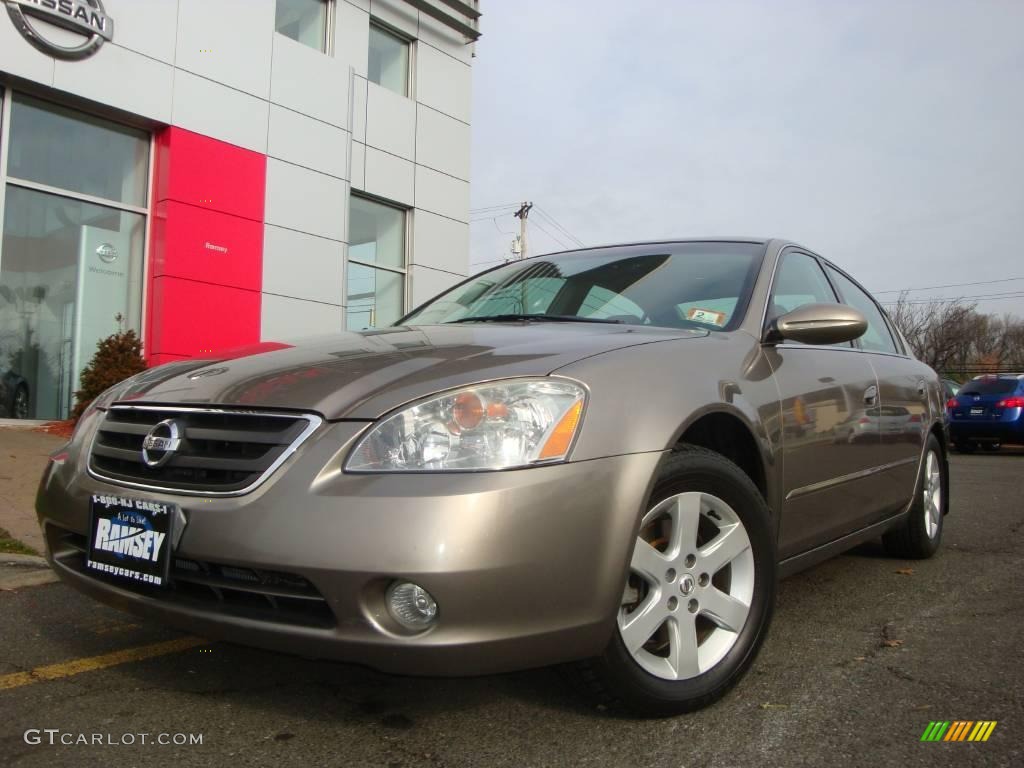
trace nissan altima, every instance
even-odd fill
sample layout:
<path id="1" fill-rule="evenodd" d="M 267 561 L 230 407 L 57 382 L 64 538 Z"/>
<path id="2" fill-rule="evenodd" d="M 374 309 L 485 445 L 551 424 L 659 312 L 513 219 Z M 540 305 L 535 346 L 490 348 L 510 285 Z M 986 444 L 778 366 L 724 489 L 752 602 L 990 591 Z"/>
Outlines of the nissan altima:
<path id="1" fill-rule="evenodd" d="M 470 675 L 565 663 L 587 690 L 651 716 L 690 711 L 721 697 L 749 668 L 768 631 L 778 579 L 878 536 L 893 556 L 926 559 L 938 549 L 949 498 L 944 401 L 938 375 L 917 359 L 877 302 L 845 271 L 804 247 L 780 240 L 731 239 L 639 243 L 561 253 L 509 263 L 467 279 L 389 327 L 265 345 L 238 356 L 183 361 L 153 368 L 107 391 L 85 412 L 69 444 L 50 457 L 36 506 L 53 568 L 68 583 L 106 603 L 195 633 L 302 655 L 355 662 L 402 674 Z M 882 432 L 886 409 L 901 414 L 901 429 Z"/>

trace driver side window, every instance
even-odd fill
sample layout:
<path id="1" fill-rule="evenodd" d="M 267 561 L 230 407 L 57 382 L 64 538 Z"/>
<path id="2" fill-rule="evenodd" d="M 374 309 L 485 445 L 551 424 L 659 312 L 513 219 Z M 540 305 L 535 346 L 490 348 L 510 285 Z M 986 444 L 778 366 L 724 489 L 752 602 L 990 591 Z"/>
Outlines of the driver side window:
<path id="1" fill-rule="evenodd" d="M 776 273 L 766 318 L 767 322 L 807 304 L 824 303 L 837 303 L 837 298 L 820 265 L 816 259 L 805 253 L 790 250 L 783 253 Z M 849 341 L 841 346 L 850 346 Z"/>

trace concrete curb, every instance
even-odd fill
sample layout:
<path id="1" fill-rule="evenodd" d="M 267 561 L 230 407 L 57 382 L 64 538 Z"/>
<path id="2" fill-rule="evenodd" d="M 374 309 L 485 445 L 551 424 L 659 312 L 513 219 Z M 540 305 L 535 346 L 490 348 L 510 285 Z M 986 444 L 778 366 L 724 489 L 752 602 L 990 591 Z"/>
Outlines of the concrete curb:
<path id="1" fill-rule="evenodd" d="M 45 558 L 41 556 L 17 554 L 13 553 L 0 553 L 0 566 L 14 566 L 47 568 L 49 567 Z"/>
<path id="2" fill-rule="evenodd" d="M 58 578 L 43 557 L 27 555 L 11 554 L 0 554 L 0 591 L 10 591 L 25 587 L 36 586 L 57 582 Z"/>

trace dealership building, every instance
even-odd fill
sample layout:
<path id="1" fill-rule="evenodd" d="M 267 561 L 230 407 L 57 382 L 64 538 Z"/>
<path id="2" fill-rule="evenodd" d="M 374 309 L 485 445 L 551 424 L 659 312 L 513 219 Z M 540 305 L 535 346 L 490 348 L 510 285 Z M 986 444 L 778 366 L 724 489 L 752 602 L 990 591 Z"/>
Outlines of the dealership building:
<path id="1" fill-rule="evenodd" d="M 0 370 L 7 387 L 29 392 L 27 417 L 58 418 L 67 415 L 81 371 L 102 339 L 122 326 L 138 330 L 151 365 L 271 340 L 382 326 L 467 274 L 469 258 L 469 134 L 472 55 L 479 28 L 478 0 L 3 0 L 0 21 Z"/>

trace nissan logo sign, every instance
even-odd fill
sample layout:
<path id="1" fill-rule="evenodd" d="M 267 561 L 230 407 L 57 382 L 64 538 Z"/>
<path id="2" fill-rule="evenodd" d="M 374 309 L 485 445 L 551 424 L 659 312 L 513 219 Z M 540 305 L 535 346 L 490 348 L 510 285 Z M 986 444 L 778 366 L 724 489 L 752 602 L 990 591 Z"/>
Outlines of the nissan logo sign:
<path id="1" fill-rule="evenodd" d="M 113 19 L 106 15 L 102 0 L 3 0 L 10 18 L 21 35 L 33 46 L 42 52 L 57 58 L 74 60 L 88 57 L 97 51 L 104 42 L 113 40 Z M 45 22 L 84 36 L 82 42 L 76 45 L 62 45 L 48 39 L 33 20 Z"/>
<path id="2" fill-rule="evenodd" d="M 141 453 L 144 463 L 151 468 L 159 468 L 168 462 L 179 449 L 181 442 L 181 431 L 177 422 L 171 418 L 160 422 L 151 429 L 143 440 Z"/>
<path id="3" fill-rule="evenodd" d="M 118 257 L 118 251 L 111 243 L 105 243 L 96 248 L 96 253 L 103 262 L 109 264 L 113 263 Z"/>

